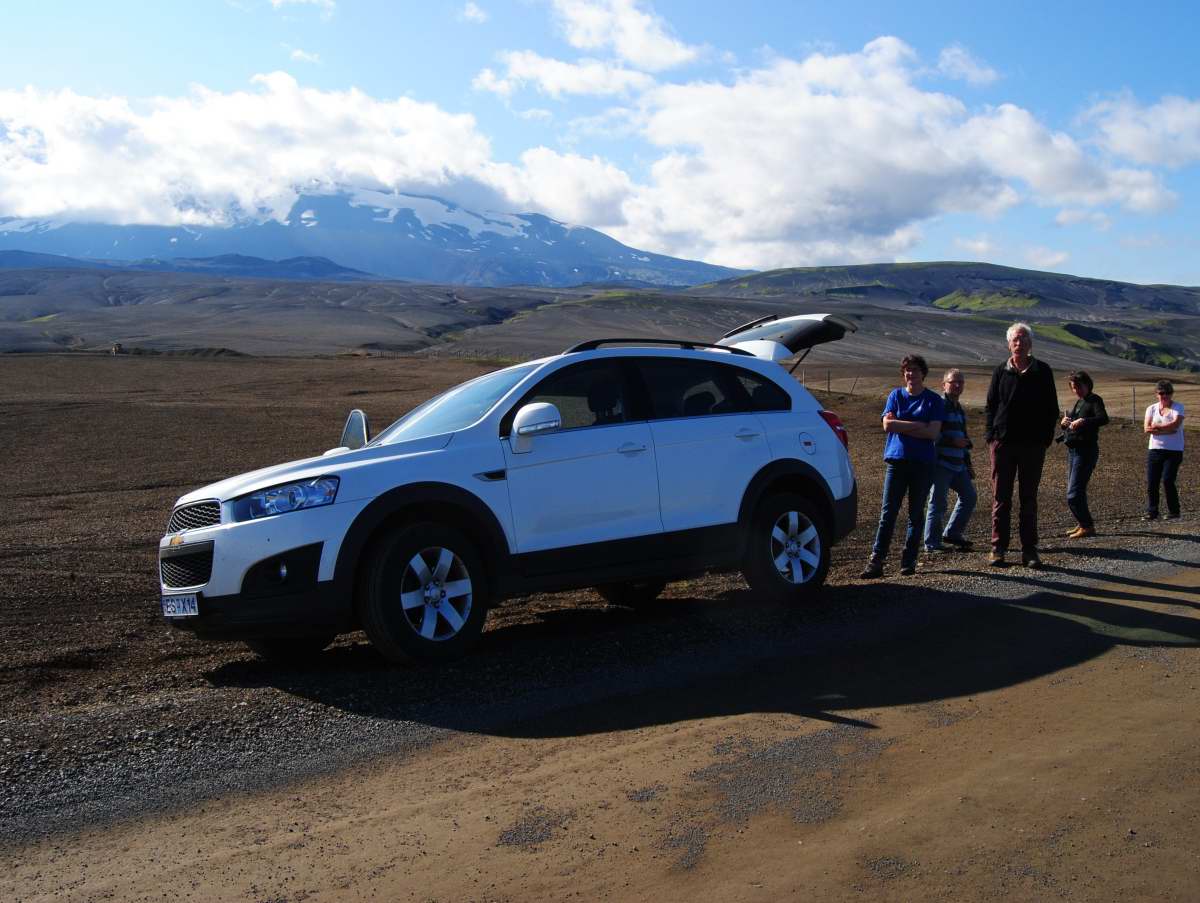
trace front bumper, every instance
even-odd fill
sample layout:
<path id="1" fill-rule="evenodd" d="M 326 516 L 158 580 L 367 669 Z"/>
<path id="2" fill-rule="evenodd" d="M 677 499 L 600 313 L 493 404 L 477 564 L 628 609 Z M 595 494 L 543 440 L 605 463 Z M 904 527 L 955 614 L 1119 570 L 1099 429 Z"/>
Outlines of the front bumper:
<path id="1" fill-rule="evenodd" d="M 285 551 L 258 562 L 248 570 L 239 592 L 223 595 L 210 595 L 203 591 L 197 591 L 199 615 L 166 619 L 176 628 L 214 639 L 249 639 L 341 631 L 348 628 L 349 600 L 333 581 L 317 580 L 323 545 L 318 543 Z M 179 591 L 164 589 L 165 596 Z"/>
<path id="2" fill-rule="evenodd" d="M 242 594 L 211 598 L 198 592 L 199 616 L 166 619 L 172 627 L 207 639 L 222 640 L 244 640 L 343 632 L 350 627 L 344 620 L 345 597 L 332 581 L 318 584 L 307 590 L 293 594 L 259 598 L 247 597 Z"/>

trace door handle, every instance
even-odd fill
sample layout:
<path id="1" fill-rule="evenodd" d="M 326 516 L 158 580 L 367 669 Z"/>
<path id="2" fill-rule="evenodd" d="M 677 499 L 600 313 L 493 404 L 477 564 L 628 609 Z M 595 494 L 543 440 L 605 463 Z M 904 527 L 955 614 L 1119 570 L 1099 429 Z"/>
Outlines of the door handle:
<path id="1" fill-rule="evenodd" d="M 735 437 L 742 440 L 749 440 L 757 438 L 761 433 L 748 428 L 742 428 L 735 433 Z"/>
<path id="2" fill-rule="evenodd" d="M 640 444 L 632 442 L 626 442 L 619 447 L 617 451 L 622 454 L 630 455 L 646 451 L 648 447 L 644 444 Z"/>

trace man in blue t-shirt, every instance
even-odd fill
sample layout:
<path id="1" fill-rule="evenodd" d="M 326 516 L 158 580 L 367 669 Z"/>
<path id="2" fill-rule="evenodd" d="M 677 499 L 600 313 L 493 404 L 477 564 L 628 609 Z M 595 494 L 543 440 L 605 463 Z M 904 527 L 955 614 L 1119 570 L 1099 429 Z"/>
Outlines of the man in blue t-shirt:
<path id="1" fill-rule="evenodd" d="M 944 400 L 934 392 L 925 388 L 923 381 L 928 372 L 928 365 L 921 355 L 908 355 L 900 363 L 904 385 L 890 392 L 882 414 L 882 426 L 887 436 L 884 449 L 885 472 L 881 513 L 870 560 L 861 575 L 865 580 L 881 577 L 896 521 L 906 494 L 908 498 L 908 520 L 905 543 L 901 558 L 900 575 L 915 574 L 918 553 L 923 533 L 926 501 L 931 484 L 936 458 L 935 442 L 940 435 L 944 411 Z"/>

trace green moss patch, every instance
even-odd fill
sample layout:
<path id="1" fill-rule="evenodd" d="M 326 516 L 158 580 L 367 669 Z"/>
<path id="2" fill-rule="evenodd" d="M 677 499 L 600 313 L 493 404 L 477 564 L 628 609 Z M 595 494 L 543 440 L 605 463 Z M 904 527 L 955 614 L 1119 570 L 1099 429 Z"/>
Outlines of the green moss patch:
<path id="1" fill-rule="evenodd" d="M 940 297 L 933 302 L 934 306 L 940 309 L 974 311 L 1016 309 L 1027 309 L 1039 305 L 1039 299 L 1023 293 L 972 293 L 956 290 L 950 294 Z"/>

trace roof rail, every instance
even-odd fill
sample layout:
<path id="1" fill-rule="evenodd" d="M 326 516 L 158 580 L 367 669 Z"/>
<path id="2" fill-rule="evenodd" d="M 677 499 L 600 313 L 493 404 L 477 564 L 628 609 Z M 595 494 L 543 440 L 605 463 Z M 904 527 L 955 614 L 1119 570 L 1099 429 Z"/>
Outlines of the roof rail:
<path id="1" fill-rule="evenodd" d="M 738 355 L 754 357 L 751 353 L 742 349 L 705 342 L 697 341 L 655 338 L 605 338 L 585 341 L 577 344 L 565 350 L 563 354 L 594 350 L 603 345 L 618 344 L 677 346 L 687 350 L 704 349 L 713 349 Z"/>
<path id="2" fill-rule="evenodd" d="M 721 336 L 722 339 L 726 338 L 767 322 L 778 319 L 779 314 L 770 314 L 735 327 Z"/>

